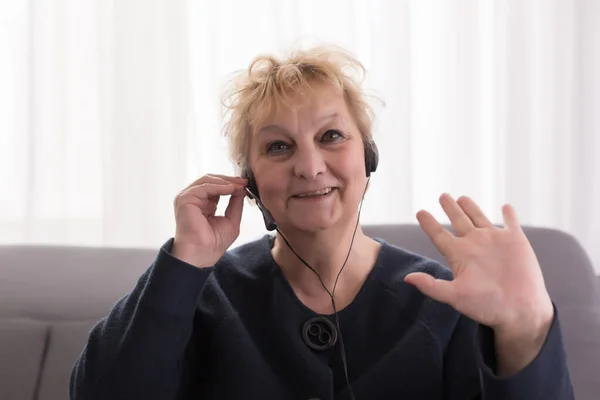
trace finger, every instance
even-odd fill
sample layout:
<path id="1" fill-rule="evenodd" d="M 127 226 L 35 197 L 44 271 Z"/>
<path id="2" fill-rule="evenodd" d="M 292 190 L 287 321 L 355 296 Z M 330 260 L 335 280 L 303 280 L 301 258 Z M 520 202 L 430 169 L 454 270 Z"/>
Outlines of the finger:
<path id="1" fill-rule="evenodd" d="M 447 229 L 445 229 L 429 212 L 422 210 L 417 213 L 417 219 L 422 229 L 428 236 L 432 242 L 443 255 L 447 255 L 455 238 Z"/>
<path id="2" fill-rule="evenodd" d="M 440 196 L 439 201 L 441 205 L 447 216 L 448 216 L 453 227 L 458 236 L 463 236 L 469 231 L 474 228 L 473 223 L 467 215 L 454 199 L 449 194 L 445 193 Z"/>
<path id="3" fill-rule="evenodd" d="M 207 175 L 205 175 L 190 183 L 184 190 L 191 189 L 191 188 L 199 186 L 203 184 L 209 183 L 225 185 L 230 184 L 232 183 L 219 178 L 217 178 Z"/>
<path id="4" fill-rule="evenodd" d="M 404 281 L 414 286 L 425 295 L 437 301 L 453 306 L 456 302 L 456 292 L 454 284 L 452 281 L 437 279 L 427 273 L 419 272 L 411 273 L 405 276 Z"/>
<path id="5" fill-rule="evenodd" d="M 242 185 L 236 185 L 232 184 L 228 185 L 212 184 L 204 184 L 193 187 L 183 192 L 175 201 L 175 209 L 185 204 L 193 204 L 200 208 L 201 212 L 208 217 L 215 216 L 217 211 L 217 207 L 220 197 L 224 195 L 231 195 L 233 197 L 241 197 L 242 200 L 245 195 L 245 192 Z"/>
<path id="6" fill-rule="evenodd" d="M 511 205 L 505 204 L 502 208 L 503 218 L 505 227 L 510 230 L 514 230 L 521 231 L 522 229 L 515 210 Z"/>
<path id="7" fill-rule="evenodd" d="M 218 183 L 202 183 L 202 184 L 191 187 L 182 192 L 182 195 L 188 195 L 193 196 L 201 200 L 210 200 L 217 203 L 220 196 L 231 195 L 235 194 L 240 195 L 244 192 L 244 186 L 237 184 L 226 184 L 226 185 Z"/>
<path id="8" fill-rule="evenodd" d="M 493 226 L 491 222 L 476 203 L 474 200 L 467 196 L 461 196 L 457 201 L 458 205 L 463 209 L 466 214 L 471 220 L 475 227 L 481 228 L 485 228 Z"/>
<path id="9" fill-rule="evenodd" d="M 248 180 L 245 178 L 240 177 L 236 176 L 232 176 L 217 174 L 209 174 L 206 176 L 208 176 L 230 182 L 236 184 L 241 184 L 245 185 L 246 184 Z"/>
<path id="10" fill-rule="evenodd" d="M 247 185 L 247 179 L 242 178 L 238 177 L 234 177 L 225 175 L 211 174 L 207 174 L 197 179 L 186 187 L 184 190 L 192 187 L 201 185 L 205 183 L 211 183 L 224 185 L 231 184 L 236 184 Z"/>
<path id="11" fill-rule="evenodd" d="M 229 219 L 233 225 L 237 228 L 240 226 L 241 222 L 245 192 L 241 195 L 232 195 L 230 199 L 227 207 L 225 213 L 225 217 Z"/>

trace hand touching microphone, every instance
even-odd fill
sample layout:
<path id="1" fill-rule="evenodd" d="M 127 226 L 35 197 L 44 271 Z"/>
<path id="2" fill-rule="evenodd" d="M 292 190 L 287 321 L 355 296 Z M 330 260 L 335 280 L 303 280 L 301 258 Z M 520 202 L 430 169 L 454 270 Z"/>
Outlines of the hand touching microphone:
<path id="1" fill-rule="evenodd" d="M 200 268 L 210 267 L 218 261 L 239 235 L 244 198 L 246 194 L 244 188 L 248 181 L 243 178 L 209 174 L 198 179 L 177 195 L 174 201 L 174 209 L 176 224 L 176 231 L 171 252 L 173 256 L 183 261 Z M 231 195 L 224 216 L 215 216 L 220 196 Z"/>

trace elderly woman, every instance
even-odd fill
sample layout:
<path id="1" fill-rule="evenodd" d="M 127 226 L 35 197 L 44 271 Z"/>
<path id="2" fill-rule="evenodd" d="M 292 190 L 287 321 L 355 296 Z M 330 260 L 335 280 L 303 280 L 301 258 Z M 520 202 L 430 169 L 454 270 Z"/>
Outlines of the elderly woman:
<path id="1" fill-rule="evenodd" d="M 556 310 L 545 287 L 540 267 L 511 205 L 503 207 L 504 227 L 495 227 L 471 199 L 443 194 L 439 201 L 454 228 L 452 234 L 424 210 L 416 214 L 421 227 L 447 260 L 450 268 L 363 233 L 359 224 L 360 208 L 371 175 L 377 168 L 377 149 L 372 138 L 372 115 L 358 82 L 349 71 L 363 72 L 361 64 L 341 50 L 316 48 L 281 59 L 260 56 L 232 83 L 226 132 L 240 176 L 204 175 L 175 197 L 176 231 L 131 292 L 120 300 L 108 316 L 96 324 L 72 372 L 71 400 L 178 399 L 487 399 L 573 399 Z M 257 201 L 268 229 L 277 232 L 230 250 L 239 230 L 245 196 Z M 219 196 L 230 196 L 224 216 L 215 215 Z"/>

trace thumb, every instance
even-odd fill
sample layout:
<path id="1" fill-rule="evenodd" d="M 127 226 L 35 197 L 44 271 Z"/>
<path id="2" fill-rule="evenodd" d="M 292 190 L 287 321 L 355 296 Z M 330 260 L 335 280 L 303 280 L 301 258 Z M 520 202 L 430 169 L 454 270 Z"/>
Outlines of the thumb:
<path id="1" fill-rule="evenodd" d="M 225 211 L 225 217 L 229 219 L 233 225 L 237 228 L 239 228 L 241 221 L 242 216 L 243 206 L 245 195 L 234 194 L 230 197 L 228 205 Z"/>
<path id="2" fill-rule="evenodd" d="M 405 276 L 404 281 L 409 284 L 414 286 L 425 295 L 437 301 L 453 306 L 456 295 L 454 284 L 455 282 L 441 279 L 437 279 L 427 273 L 419 272 L 411 273 Z"/>

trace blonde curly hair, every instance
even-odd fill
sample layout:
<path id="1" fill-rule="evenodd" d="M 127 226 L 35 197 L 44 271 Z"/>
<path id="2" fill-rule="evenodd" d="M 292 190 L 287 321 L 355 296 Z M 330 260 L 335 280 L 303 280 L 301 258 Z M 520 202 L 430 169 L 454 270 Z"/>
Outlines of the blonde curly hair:
<path id="1" fill-rule="evenodd" d="M 340 90 L 364 140 L 372 140 L 372 128 L 374 120 L 374 113 L 361 86 L 365 76 L 365 68 L 356 58 L 346 51 L 336 46 L 318 46 L 305 50 L 292 51 L 286 57 L 279 59 L 272 55 L 260 55 L 254 59 L 246 70 L 238 71 L 228 83 L 223 98 L 223 105 L 225 109 L 225 124 L 223 130 L 228 142 L 231 159 L 240 171 L 249 167 L 249 146 L 253 131 L 264 118 L 283 107 L 291 107 L 290 98 L 297 94 L 309 94 L 317 85 L 328 84 Z"/>

